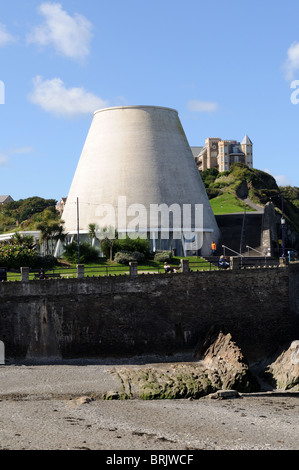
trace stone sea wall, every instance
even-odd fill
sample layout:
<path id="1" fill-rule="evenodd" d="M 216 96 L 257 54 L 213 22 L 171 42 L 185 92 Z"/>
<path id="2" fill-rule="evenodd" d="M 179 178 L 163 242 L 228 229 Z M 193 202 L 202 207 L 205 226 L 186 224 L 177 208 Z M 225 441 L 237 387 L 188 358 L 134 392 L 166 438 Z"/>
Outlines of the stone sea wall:
<path id="1" fill-rule="evenodd" d="M 182 274 L 165 274 L 74 279 L 61 279 L 40 281 L 0 283 L 0 341 L 4 341 L 6 357 L 15 360 L 35 358 L 98 358 L 148 354 L 171 354 L 195 351 L 198 343 L 211 327 L 215 326 L 230 333 L 249 361 L 256 361 L 272 353 L 276 348 L 293 339 L 298 326 L 299 312 L 299 265 L 291 267 L 201 272 Z"/>

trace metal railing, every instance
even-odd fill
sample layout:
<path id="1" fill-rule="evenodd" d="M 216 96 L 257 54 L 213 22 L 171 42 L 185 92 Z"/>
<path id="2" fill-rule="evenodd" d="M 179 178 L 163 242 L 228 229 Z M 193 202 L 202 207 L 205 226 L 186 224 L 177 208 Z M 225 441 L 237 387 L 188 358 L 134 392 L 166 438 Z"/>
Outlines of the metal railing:
<path id="1" fill-rule="evenodd" d="M 250 257 L 249 252 L 249 250 L 251 250 L 257 253 L 262 257 L 264 258 L 265 266 L 269 265 L 273 265 L 272 260 L 272 258 L 265 252 L 263 253 L 258 250 L 254 249 L 256 248 L 251 247 L 248 245 L 246 245 L 246 247 L 248 250 L 248 257 Z"/>
<path id="2" fill-rule="evenodd" d="M 248 250 L 248 256 L 250 256 L 249 254 L 249 250 L 251 250 L 259 254 L 263 257 L 264 257 L 265 261 L 265 265 L 267 265 L 267 254 L 265 253 L 263 253 L 259 251 L 254 248 L 249 246 L 250 245 L 246 245 L 246 247 Z"/>
<path id="3" fill-rule="evenodd" d="M 193 261 L 195 262 L 189 261 L 189 265 L 190 271 L 206 271 L 219 270 L 219 266 L 212 263 L 212 262 L 205 260 L 201 261 Z"/>
<path id="4" fill-rule="evenodd" d="M 265 252 L 263 253 L 259 251 L 254 248 L 250 247 L 251 246 L 246 245 L 246 247 L 248 250 L 248 257 L 249 255 L 249 250 L 250 250 L 254 251 L 258 253 L 264 257 L 268 256 L 267 255 Z"/>
<path id="5" fill-rule="evenodd" d="M 223 250 L 223 254 L 225 257 L 225 249 L 227 249 L 236 254 L 240 257 L 245 257 L 240 253 L 239 253 L 236 251 L 224 245 L 222 245 Z"/>

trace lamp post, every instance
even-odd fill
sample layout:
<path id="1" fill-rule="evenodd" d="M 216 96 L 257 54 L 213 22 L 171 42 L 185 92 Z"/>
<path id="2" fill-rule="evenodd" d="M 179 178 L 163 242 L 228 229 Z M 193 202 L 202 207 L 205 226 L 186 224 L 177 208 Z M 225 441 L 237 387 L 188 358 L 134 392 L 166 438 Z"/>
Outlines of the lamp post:
<path id="1" fill-rule="evenodd" d="M 283 199 L 283 195 L 281 195 L 282 214 L 281 221 L 282 239 L 282 258 L 286 257 L 285 256 L 285 220 L 284 216 Z"/>
<path id="2" fill-rule="evenodd" d="M 80 253 L 79 236 L 79 199 L 77 196 L 77 236 L 78 252 L 78 266 L 80 263 Z"/>

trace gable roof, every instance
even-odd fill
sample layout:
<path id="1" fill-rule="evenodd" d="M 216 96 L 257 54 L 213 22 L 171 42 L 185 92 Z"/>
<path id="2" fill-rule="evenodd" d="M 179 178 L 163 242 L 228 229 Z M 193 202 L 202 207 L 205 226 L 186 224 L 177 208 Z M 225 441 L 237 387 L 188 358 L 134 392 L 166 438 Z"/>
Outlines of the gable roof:
<path id="1" fill-rule="evenodd" d="M 3 195 L 1 196 L 0 194 L 0 204 L 4 204 L 2 203 L 13 201 L 12 197 L 9 195 Z"/>

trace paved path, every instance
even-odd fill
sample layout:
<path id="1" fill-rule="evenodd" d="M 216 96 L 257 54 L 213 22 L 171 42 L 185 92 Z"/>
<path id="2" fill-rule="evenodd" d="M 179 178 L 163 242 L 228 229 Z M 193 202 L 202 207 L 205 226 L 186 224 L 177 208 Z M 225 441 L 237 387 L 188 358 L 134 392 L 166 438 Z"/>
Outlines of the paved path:
<path id="1" fill-rule="evenodd" d="M 253 202 L 248 198 L 244 199 L 243 198 L 243 202 L 259 213 L 264 213 L 264 206 L 262 206 L 258 205 Z"/>

